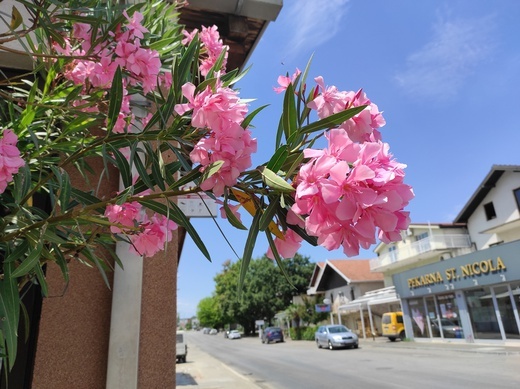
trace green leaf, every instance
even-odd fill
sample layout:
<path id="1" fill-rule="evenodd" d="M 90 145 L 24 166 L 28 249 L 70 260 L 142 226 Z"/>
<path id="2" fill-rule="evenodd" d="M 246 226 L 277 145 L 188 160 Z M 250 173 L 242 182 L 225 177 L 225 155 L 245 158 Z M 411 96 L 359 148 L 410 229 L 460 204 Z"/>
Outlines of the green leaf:
<path id="1" fill-rule="evenodd" d="M 43 243 L 41 240 L 34 249 L 29 252 L 29 254 L 13 272 L 11 277 L 19 277 L 28 274 L 35 266 L 39 266 L 39 262 L 41 255 L 43 247 Z"/>
<path id="2" fill-rule="evenodd" d="M 109 96 L 110 96 L 110 101 L 108 111 L 108 116 L 107 135 L 111 132 L 118 118 L 121 109 L 123 97 L 123 93 L 122 72 L 120 67 L 118 66 L 113 78 Z"/>
<path id="3" fill-rule="evenodd" d="M 155 185 L 153 181 L 150 177 L 138 153 L 135 153 L 133 150 L 132 153 L 134 155 L 133 159 L 134 165 L 139 175 L 139 179 L 148 187 L 146 188 L 152 189 Z"/>
<path id="4" fill-rule="evenodd" d="M 242 128 L 246 129 L 249 125 L 250 123 L 257 114 L 264 109 L 270 105 L 264 105 L 260 107 L 251 112 L 242 122 L 241 124 Z"/>
<path id="5" fill-rule="evenodd" d="M 274 189 L 283 192 L 293 192 L 296 190 L 282 178 L 275 173 L 269 169 L 265 167 L 260 167 L 261 175 L 262 173 L 262 178 L 265 184 Z"/>
<path id="6" fill-rule="evenodd" d="M 259 231 L 259 225 L 261 214 L 258 210 L 253 219 L 246 242 L 242 258 L 242 262 L 240 270 L 240 274 L 238 288 L 238 294 L 240 295 L 251 259 L 252 259 L 252 255 Z"/>
<path id="7" fill-rule="evenodd" d="M 7 256 L 4 261 L 4 263 L 13 262 L 22 258 L 29 249 L 30 248 L 29 244 L 26 239 L 22 241 L 22 242 L 15 247 L 15 249 L 10 252 Z"/>
<path id="8" fill-rule="evenodd" d="M 41 267 L 39 263 L 34 269 L 35 269 L 35 273 L 38 280 L 38 282 L 41 288 L 42 294 L 45 297 L 49 296 L 48 295 L 48 288 L 44 273 L 43 272 Z"/>
<path id="9" fill-rule="evenodd" d="M 285 137 L 287 140 L 291 138 L 291 136 L 297 129 L 297 113 L 295 101 L 294 87 L 291 82 L 285 91 L 282 117 L 282 121 Z"/>
<path id="10" fill-rule="evenodd" d="M 275 153 L 271 158 L 266 167 L 270 170 L 274 172 L 275 172 L 279 171 L 281 167 L 282 167 L 286 160 L 288 155 L 288 146 L 284 145 L 277 149 Z"/>
<path id="11" fill-rule="evenodd" d="M 300 129 L 300 133 L 310 133 L 315 132 L 320 130 L 332 128 L 344 122 L 364 110 L 368 106 L 364 105 L 362 106 L 356 107 L 337 113 L 325 118 L 310 124 Z"/>
<path id="12" fill-rule="evenodd" d="M 11 30 L 15 30 L 17 28 L 21 25 L 23 21 L 23 17 L 22 16 L 16 7 L 13 4 L 12 8 L 11 17 L 10 28 Z"/>
<path id="13" fill-rule="evenodd" d="M 115 159 L 117 167 L 120 173 L 123 184 L 125 188 L 132 185 L 132 175 L 130 167 L 128 162 L 124 155 L 117 149 L 111 144 L 106 145 L 109 147 Z"/>
<path id="14" fill-rule="evenodd" d="M 265 231 L 266 236 L 275 260 L 284 277 L 288 283 L 291 287 L 295 288 L 294 284 L 292 283 L 288 274 L 285 268 L 283 261 L 278 252 L 271 234 L 269 231 Z"/>
<path id="15" fill-rule="evenodd" d="M 184 84 L 188 78 L 188 74 L 194 59 L 198 58 L 199 43 L 198 34 L 190 43 L 185 53 L 183 53 L 182 57 L 179 63 L 178 69 L 177 80 L 179 86 Z"/>
<path id="16" fill-rule="evenodd" d="M 247 230 L 247 227 L 244 226 L 231 210 L 228 203 L 228 198 L 227 193 L 226 193 L 223 205 L 227 219 L 230 223 L 233 226 L 238 229 L 243 230 Z"/>
<path id="17" fill-rule="evenodd" d="M 219 171 L 222 166 L 223 166 L 224 162 L 225 161 L 220 160 L 212 163 L 207 166 L 202 175 L 201 180 L 202 182 L 206 180 Z"/>
<path id="18" fill-rule="evenodd" d="M 6 344 L 7 352 L 8 358 L 7 356 L 9 370 L 11 370 L 15 362 L 17 353 L 17 334 L 20 311 L 20 300 L 16 278 L 12 276 L 12 270 L 14 266 L 14 263 L 4 263 L 3 268 L 4 277 L 0 279 L 0 328 Z"/>
<path id="19" fill-rule="evenodd" d="M 278 206 L 279 208 L 279 203 L 280 195 L 277 195 L 270 199 L 270 202 L 268 206 L 264 211 L 260 220 L 259 228 L 261 231 L 265 231 L 269 226 L 274 216 L 277 212 Z"/>

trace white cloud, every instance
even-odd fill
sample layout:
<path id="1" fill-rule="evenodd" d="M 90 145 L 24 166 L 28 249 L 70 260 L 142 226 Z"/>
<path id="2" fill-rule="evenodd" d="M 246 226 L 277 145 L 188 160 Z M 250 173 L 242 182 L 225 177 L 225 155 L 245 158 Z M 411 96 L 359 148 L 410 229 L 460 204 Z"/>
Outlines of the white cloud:
<path id="1" fill-rule="evenodd" d="M 288 7 L 283 24 L 287 26 L 287 31 L 294 33 L 288 40 L 286 52 L 288 56 L 294 55 L 302 50 L 311 51 L 315 48 L 333 37 L 338 32 L 341 21 L 348 9 L 348 2 L 351 0 L 328 0 L 324 1 L 308 0 L 299 0 L 294 2 Z"/>
<path id="2" fill-rule="evenodd" d="M 466 20 L 441 20 L 434 27 L 433 39 L 418 51 L 408 56 L 405 70 L 397 74 L 396 79 L 400 86 L 413 96 L 442 100 L 455 96 L 468 77 L 474 72 L 475 68 L 493 52 L 495 44 L 492 38 L 494 27 L 494 18 L 491 16 L 480 19 Z"/>

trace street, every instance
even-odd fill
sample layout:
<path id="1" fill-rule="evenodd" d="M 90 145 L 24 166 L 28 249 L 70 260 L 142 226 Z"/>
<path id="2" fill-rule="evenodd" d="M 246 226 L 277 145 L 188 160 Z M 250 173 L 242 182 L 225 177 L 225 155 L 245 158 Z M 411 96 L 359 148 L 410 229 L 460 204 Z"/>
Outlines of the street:
<path id="1" fill-rule="evenodd" d="M 193 344 L 239 373 L 248 377 L 264 389 L 296 389 L 339 388 L 349 387 L 360 388 L 446 388 L 454 389 L 497 388 L 517 387 L 520 383 L 520 355 L 517 351 L 506 355 L 502 352 L 493 352 L 504 347 L 481 347 L 477 345 L 444 345 L 440 344 L 419 346 L 408 342 L 390 342 L 385 339 L 369 340 L 361 340 L 359 349 L 331 350 L 317 348 L 314 342 L 289 340 L 284 343 L 270 344 L 262 344 L 259 338 L 225 339 L 222 333 L 215 335 L 205 335 L 200 332 L 187 332 L 188 345 Z"/>

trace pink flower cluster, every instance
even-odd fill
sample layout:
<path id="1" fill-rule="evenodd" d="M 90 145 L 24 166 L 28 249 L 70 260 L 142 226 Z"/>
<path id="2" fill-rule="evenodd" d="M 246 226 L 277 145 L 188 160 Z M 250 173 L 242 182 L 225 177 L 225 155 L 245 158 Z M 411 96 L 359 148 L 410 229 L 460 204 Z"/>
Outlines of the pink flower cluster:
<path id="1" fill-rule="evenodd" d="M 199 33 L 199 37 L 202 44 L 203 52 L 203 56 L 201 59 L 199 69 L 202 75 L 206 77 L 210 69 L 213 67 L 224 50 L 225 52 L 222 67 L 218 70 L 222 72 L 225 71 L 228 55 L 228 46 L 224 45 L 220 37 L 217 26 L 209 27 L 203 26 L 200 34 L 197 28 L 190 33 L 185 30 L 182 31 L 186 39 L 182 40 L 182 45 L 188 45 L 193 39 L 197 33 Z"/>
<path id="2" fill-rule="evenodd" d="M 322 77 L 317 77 L 315 80 L 318 85 L 318 92 L 321 88 L 322 92 L 314 100 L 309 103 L 309 108 L 316 110 L 319 118 L 323 119 L 333 114 L 341 112 L 347 109 L 364 105 L 368 105 L 363 111 L 345 122 L 341 126 L 348 134 L 350 138 L 355 142 L 359 142 L 381 140 L 381 136 L 378 129 L 386 124 L 381 112 L 379 112 L 378 107 L 370 101 L 362 90 L 355 92 L 338 91 L 335 86 L 326 88 Z"/>
<path id="3" fill-rule="evenodd" d="M 12 130 L 5 129 L 2 136 L 0 138 L 0 193 L 3 193 L 7 187 L 7 184 L 13 180 L 13 174 L 17 173 L 20 167 L 24 166 L 25 164 L 24 160 L 20 156 L 20 151 L 16 146 L 18 138 Z"/>
<path id="4" fill-rule="evenodd" d="M 67 45 L 64 49 L 57 44 L 53 45 L 58 52 L 68 55 L 94 57 L 90 59 L 79 59 L 75 60 L 72 68 L 65 73 L 65 77 L 71 80 L 76 84 L 82 84 L 105 89 L 109 89 L 118 65 L 128 72 L 130 85 L 141 83 L 146 94 L 157 87 L 161 63 L 158 52 L 141 46 L 140 41 L 148 30 L 140 24 L 144 17 L 136 11 L 130 18 L 125 10 L 124 14 L 127 19 L 127 24 L 120 26 L 116 32 L 111 34 L 111 39 L 95 46 L 91 46 L 92 39 L 90 26 L 86 24 L 75 23 L 71 40 L 66 38 Z M 79 44 L 76 49 L 71 46 Z"/>
<path id="5" fill-rule="evenodd" d="M 210 86 L 196 94 L 196 87 L 190 83 L 183 85 L 182 92 L 188 103 L 175 105 L 175 110 L 180 116 L 186 112 L 192 110 L 192 116 L 191 125 L 198 128 L 207 130 L 204 136 L 197 143 L 190 154 L 190 158 L 193 163 L 201 165 L 202 172 L 211 164 L 220 161 L 224 162 L 222 167 L 200 185 L 203 190 L 212 190 L 217 197 L 223 195 L 225 186 L 233 186 L 241 173 L 252 165 L 251 154 L 257 151 L 257 141 L 251 137 L 251 132 L 247 129 L 243 129 L 240 125 L 247 113 L 247 105 L 241 102 L 236 91 L 227 87 L 222 87 L 218 81 L 214 89 Z"/>
<path id="6" fill-rule="evenodd" d="M 404 183 L 404 169 L 406 165 L 398 163 L 389 152 L 389 145 L 380 141 L 380 134 L 376 129 L 385 123 L 383 117 L 375 105 L 370 102 L 362 92 L 340 92 L 334 87 L 324 88 L 322 77 L 315 79 L 323 92 L 307 105 L 312 109 L 317 110 L 319 118 L 323 118 L 351 107 L 362 105 L 369 105 L 360 114 L 326 133 L 327 147 L 321 150 L 308 149 L 304 150 L 304 155 L 307 160 L 301 167 L 293 183 L 296 187 L 295 202 L 290 210 L 301 218 L 292 217 L 287 223 L 301 225 L 309 235 L 317 237 L 318 243 L 330 251 L 342 247 L 347 256 L 359 255 L 359 246 L 367 249 L 376 242 L 376 236 L 385 243 L 401 240 L 400 232 L 408 227 L 410 222 L 409 213 L 403 210 L 414 196 L 412 188 Z M 292 256 L 299 247 L 294 240 L 292 231 L 288 229 L 285 241 L 280 239 L 274 240 L 281 255 Z"/>
<path id="7" fill-rule="evenodd" d="M 155 214 L 150 218 L 143 212 L 142 207 L 138 202 L 128 202 L 121 205 L 116 204 L 106 206 L 105 215 L 111 223 L 116 223 L 117 225 L 111 226 L 111 232 L 127 234 L 132 244 L 130 251 L 139 255 L 150 257 L 164 249 L 165 243 L 171 241 L 172 237 L 172 231 L 178 228 L 177 224 L 160 214 Z M 134 231 L 137 227 L 138 232 Z"/>

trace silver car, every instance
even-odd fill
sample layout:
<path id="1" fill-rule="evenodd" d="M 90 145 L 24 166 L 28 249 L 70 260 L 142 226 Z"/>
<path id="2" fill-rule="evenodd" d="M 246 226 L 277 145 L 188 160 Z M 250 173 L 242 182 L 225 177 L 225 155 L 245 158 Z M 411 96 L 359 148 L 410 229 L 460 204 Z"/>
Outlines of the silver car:
<path id="1" fill-rule="evenodd" d="M 331 350 L 335 348 L 358 348 L 359 345 L 358 340 L 358 336 L 345 326 L 343 325 L 323 325 L 325 326 L 320 326 L 315 334 L 315 338 L 316 342 L 318 348 L 326 347 Z"/>

